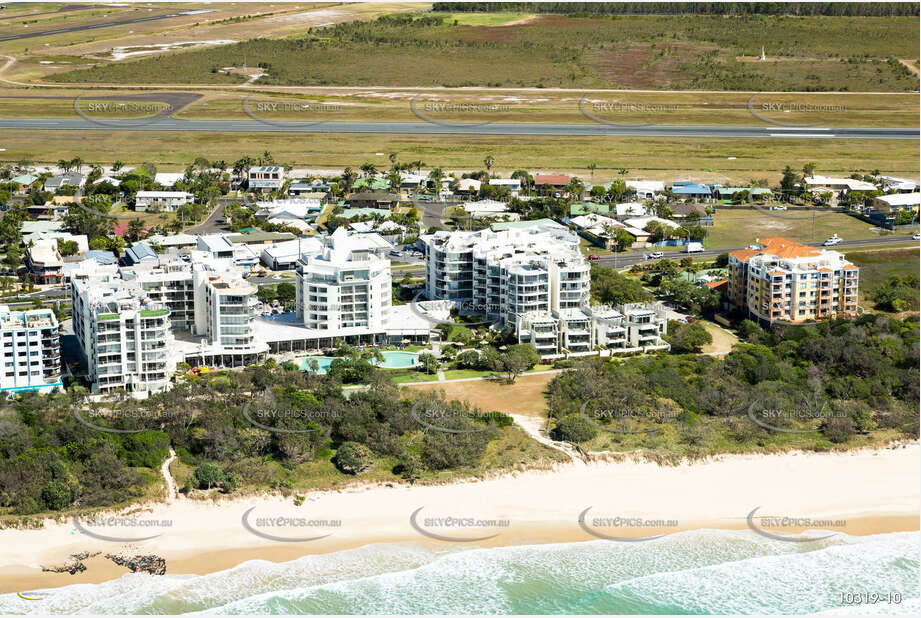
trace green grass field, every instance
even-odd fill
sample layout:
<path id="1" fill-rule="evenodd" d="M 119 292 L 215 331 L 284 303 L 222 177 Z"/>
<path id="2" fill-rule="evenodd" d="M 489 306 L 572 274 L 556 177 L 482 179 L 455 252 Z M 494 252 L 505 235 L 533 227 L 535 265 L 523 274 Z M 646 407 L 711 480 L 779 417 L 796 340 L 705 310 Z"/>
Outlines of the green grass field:
<path id="1" fill-rule="evenodd" d="M 903 276 L 913 274 L 917 275 L 921 266 L 921 256 L 917 245 L 912 249 L 898 249 L 848 252 L 845 257 L 860 267 L 859 302 L 867 307 L 866 294 L 876 288 L 892 275 Z"/>
<path id="2" fill-rule="evenodd" d="M 776 216 L 764 211 L 754 209 L 724 210 L 717 209 L 714 227 L 708 228 L 708 235 L 704 242 L 705 247 L 714 249 L 746 246 L 754 242 L 756 238 L 765 238 L 779 236 L 800 242 L 822 242 L 834 233 L 847 240 L 853 239 L 879 237 L 876 233 L 870 232 L 871 225 L 852 216 L 842 213 L 832 213 L 817 215 L 813 234 L 813 221 L 803 213 L 792 211 L 778 212 Z M 785 218 L 780 216 L 803 218 Z"/>

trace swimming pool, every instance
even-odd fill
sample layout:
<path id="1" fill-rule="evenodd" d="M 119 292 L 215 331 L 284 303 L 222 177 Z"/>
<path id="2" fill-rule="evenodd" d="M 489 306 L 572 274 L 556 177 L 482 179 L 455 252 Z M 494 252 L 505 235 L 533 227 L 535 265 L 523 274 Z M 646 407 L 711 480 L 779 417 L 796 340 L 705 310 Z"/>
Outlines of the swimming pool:
<path id="1" fill-rule="evenodd" d="M 382 351 L 383 361 L 377 365 L 383 368 L 408 368 L 416 366 L 418 354 L 410 352 L 394 351 Z M 300 359 L 300 369 L 303 371 L 311 371 L 310 366 L 313 361 L 317 362 L 318 368 L 317 373 L 321 374 L 326 373 L 335 357 L 315 356 L 305 357 Z"/>

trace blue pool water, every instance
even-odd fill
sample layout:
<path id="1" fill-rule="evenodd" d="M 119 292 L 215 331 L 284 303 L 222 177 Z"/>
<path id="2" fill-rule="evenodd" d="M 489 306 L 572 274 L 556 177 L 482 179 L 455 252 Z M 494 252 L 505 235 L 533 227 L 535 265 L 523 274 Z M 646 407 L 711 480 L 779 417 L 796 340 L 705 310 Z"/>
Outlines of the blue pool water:
<path id="1" fill-rule="evenodd" d="M 416 365 L 418 354 L 410 352 L 394 351 L 384 351 L 382 354 L 385 360 L 377 366 L 384 368 L 409 368 Z M 318 373 L 326 373 L 335 357 L 312 356 L 300 358 L 300 370 L 309 372 L 312 361 L 316 361 L 318 366 Z"/>

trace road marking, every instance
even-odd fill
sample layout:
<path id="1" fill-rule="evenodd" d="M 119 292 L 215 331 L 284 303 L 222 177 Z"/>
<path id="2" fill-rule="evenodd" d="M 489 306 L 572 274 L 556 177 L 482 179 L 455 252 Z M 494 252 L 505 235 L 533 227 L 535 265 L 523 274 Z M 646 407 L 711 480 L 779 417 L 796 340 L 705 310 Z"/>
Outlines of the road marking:
<path id="1" fill-rule="evenodd" d="M 779 131 L 798 131 L 803 130 L 804 127 L 777 127 L 770 130 Z M 814 131 L 829 131 L 831 128 L 809 127 L 809 130 Z"/>

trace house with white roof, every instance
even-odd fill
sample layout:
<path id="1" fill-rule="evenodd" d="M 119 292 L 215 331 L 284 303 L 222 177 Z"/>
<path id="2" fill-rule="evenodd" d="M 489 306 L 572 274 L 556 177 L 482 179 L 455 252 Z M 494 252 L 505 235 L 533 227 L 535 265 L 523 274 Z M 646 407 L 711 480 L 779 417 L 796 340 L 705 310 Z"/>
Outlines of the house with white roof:
<path id="1" fill-rule="evenodd" d="M 646 199 L 655 200 L 665 192 L 665 183 L 661 181 L 649 181 L 627 180 L 625 183 L 626 187 L 633 189 L 636 193 L 636 197 L 640 199 Z"/>
<path id="2" fill-rule="evenodd" d="M 639 217 L 646 216 L 648 213 L 646 205 L 639 202 L 628 202 L 614 205 L 616 217 Z"/>
<path id="3" fill-rule="evenodd" d="M 185 176 L 184 172 L 175 173 L 167 172 L 159 172 L 155 174 L 154 181 L 158 184 L 166 188 L 171 188 L 175 183 L 183 180 Z"/>
<path id="4" fill-rule="evenodd" d="M 921 193 L 915 192 L 913 193 L 900 193 L 884 195 L 876 197 L 874 201 L 876 208 L 883 212 L 892 212 L 898 210 L 910 210 L 917 211 L 921 205 Z"/>
<path id="5" fill-rule="evenodd" d="M 507 204 L 499 201 L 486 199 L 482 200 L 464 203 L 462 207 L 469 216 L 476 217 L 501 217 L 507 220 L 519 220 L 521 216 L 516 213 L 509 213 Z"/>
<path id="6" fill-rule="evenodd" d="M 674 221 L 652 216 L 629 218 L 624 220 L 624 223 L 628 226 L 640 229 L 645 229 L 648 224 L 652 222 L 656 222 L 664 226 L 674 229 L 678 229 L 680 225 Z"/>
<path id="7" fill-rule="evenodd" d="M 916 181 L 888 176 L 881 176 L 881 188 L 885 191 L 891 191 L 893 190 L 899 193 L 909 193 L 918 192 L 919 188 L 919 185 Z"/>
<path id="8" fill-rule="evenodd" d="M 804 183 L 807 189 L 811 191 L 821 190 L 836 191 L 874 191 L 878 188 L 873 184 L 865 181 L 849 178 L 843 178 L 829 177 L 818 175 L 814 175 L 811 177 L 804 178 Z"/>
<path id="9" fill-rule="evenodd" d="M 520 179 L 516 178 L 502 179 L 504 178 L 494 178 L 489 180 L 489 185 L 500 187 L 507 187 L 510 191 L 512 197 L 518 197 L 521 190 L 521 183 Z"/>
<path id="10" fill-rule="evenodd" d="M 145 212 L 149 210 L 153 210 L 167 212 L 174 212 L 179 206 L 191 203 L 194 197 L 191 193 L 180 191 L 137 191 L 135 198 L 135 210 L 139 212 Z"/>

